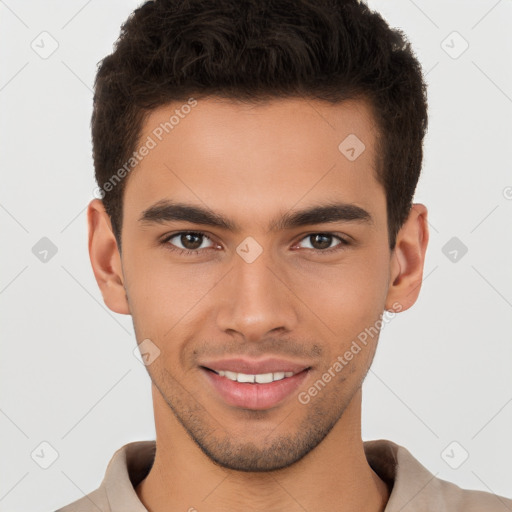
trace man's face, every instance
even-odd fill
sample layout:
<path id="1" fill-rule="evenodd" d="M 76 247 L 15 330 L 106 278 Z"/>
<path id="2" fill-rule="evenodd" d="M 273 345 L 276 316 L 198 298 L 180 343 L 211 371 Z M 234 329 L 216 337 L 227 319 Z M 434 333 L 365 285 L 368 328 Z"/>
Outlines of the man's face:
<path id="1" fill-rule="evenodd" d="M 211 459 L 226 467 L 249 471 L 278 469 L 296 462 L 318 445 L 340 418 L 360 388 L 375 352 L 377 336 L 371 337 L 342 369 L 333 372 L 333 366 L 350 348 L 360 333 L 375 325 L 388 303 L 391 255 L 388 244 L 385 191 L 375 178 L 375 125 L 369 109 L 363 102 L 348 102 L 334 106 L 318 101 L 287 99 L 251 106 L 218 99 L 203 99 L 159 141 L 154 132 L 180 107 L 179 103 L 157 109 L 146 120 L 140 142 L 144 143 L 149 135 L 157 144 L 129 176 L 124 198 L 122 267 L 125 287 L 138 343 L 148 339 L 161 353 L 146 367 L 162 399 L 155 404 L 156 418 L 173 413 L 191 437 Z M 179 220 L 139 221 L 145 212 L 159 201 L 170 201 L 209 210 L 238 228 Z M 255 372 L 251 363 L 279 359 L 271 373 L 293 366 L 295 375 L 272 383 L 236 383 L 205 368 L 240 370 L 244 374 L 268 374 L 268 365 Z M 278 225 L 282 215 L 341 202 L 354 208 L 334 221 L 316 217 L 307 224 Z M 313 394 L 307 391 L 321 379 L 325 383 Z M 237 362 L 229 368 L 226 359 L 241 359 Z M 321 377 L 331 369 L 331 379 Z"/>

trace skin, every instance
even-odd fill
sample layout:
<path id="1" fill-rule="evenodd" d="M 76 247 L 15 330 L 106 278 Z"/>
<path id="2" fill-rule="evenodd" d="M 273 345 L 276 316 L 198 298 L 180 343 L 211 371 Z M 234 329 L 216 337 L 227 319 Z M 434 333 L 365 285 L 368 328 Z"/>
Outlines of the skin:
<path id="1" fill-rule="evenodd" d="M 366 328 L 373 326 L 385 310 L 406 310 L 414 304 L 420 291 L 428 236 L 426 206 L 415 203 L 397 238 L 395 250 L 389 251 L 385 191 L 376 178 L 374 166 L 376 129 L 371 110 L 361 99 L 333 105 L 316 100 L 286 98 L 252 106 L 218 98 L 199 99 L 196 107 L 130 172 L 124 196 L 122 256 L 118 250 L 109 219 L 100 200 L 92 200 L 88 208 L 90 259 L 105 302 L 113 312 L 132 315 L 138 343 L 149 338 L 161 353 L 147 368 L 152 382 L 157 449 L 154 466 L 135 491 L 150 512 L 198 509 L 212 511 L 264 510 L 269 511 L 383 511 L 391 492 L 367 462 L 361 437 L 361 386 L 373 359 L 378 339 L 377 335 L 306 405 L 297 400 L 298 392 L 307 391 Z M 225 354 L 252 357 L 276 356 L 307 363 L 312 368 L 301 388 L 275 407 L 259 411 L 227 405 L 207 382 L 198 365 L 201 360 L 222 358 Z M 332 200 L 355 204 L 371 214 L 372 223 L 345 220 L 269 232 L 267 224 L 281 214 Z M 239 232 L 182 221 L 147 224 L 137 222 L 142 212 L 162 198 L 207 207 L 239 224 Z M 173 104 L 154 110 L 143 125 L 142 142 L 181 105 Z M 346 158 L 337 147 L 350 134 L 355 134 L 367 147 L 354 162 Z M 256 260 L 249 264 L 235 250 L 250 235 L 264 250 Z M 178 236 L 164 243 L 164 237 L 187 230 L 206 234 L 188 243 Z M 191 248 L 200 244 L 200 253 L 185 256 L 166 247 Z M 316 233 L 332 234 L 324 246 L 310 237 Z M 324 247 L 340 249 L 323 255 Z M 342 246 L 338 235 L 351 242 Z"/>

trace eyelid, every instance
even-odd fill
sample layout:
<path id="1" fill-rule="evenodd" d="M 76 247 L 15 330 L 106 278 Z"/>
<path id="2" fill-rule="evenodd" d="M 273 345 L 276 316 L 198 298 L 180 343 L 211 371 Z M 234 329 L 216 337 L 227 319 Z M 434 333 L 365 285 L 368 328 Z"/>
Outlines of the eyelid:
<path id="1" fill-rule="evenodd" d="M 214 245 L 219 245 L 214 239 L 211 235 L 206 232 L 197 230 L 183 230 L 167 234 L 162 238 L 161 243 L 168 244 L 171 239 L 176 237 L 180 235 L 184 235 L 189 234 L 199 235 L 208 240 Z M 196 251 L 201 251 L 205 249 L 183 249 L 179 247 L 176 247 L 177 250 L 187 251 L 191 252 Z M 207 248 L 211 248 L 211 246 Z"/>
<path id="2" fill-rule="evenodd" d="M 220 245 L 222 245 L 215 241 L 214 237 L 207 232 L 196 230 L 183 230 L 171 233 L 164 235 L 164 236 L 160 243 L 166 246 L 168 250 L 176 251 L 182 254 L 198 254 L 208 249 L 214 249 Z M 347 246 L 352 244 L 352 237 L 343 233 L 340 233 L 320 230 L 301 234 L 297 241 L 292 247 L 296 246 L 305 239 L 314 235 L 327 235 L 337 239 L 341 242 L 333 247 L 323 249 L 305 248 L 309 251 L 312 251 L 318 254 L 327 254 L 343 250 Z M 199 235 L 209 240 L 214 245 L 201 249 L 189 249 L 181 248 L 169 243 L 170 240 L 174 237 L 186 234 L 192 234 Z M 170 247 L 172 245 L 175 247 Z"/>
<path id="3" fill-rule="evenodd" d="M 299 240 L 301 240 L 306 237 L 319 234 L 336 237 L 340 239 L 342 239 L 348 242 L 348 241 L 353 240 L 352 237 L 347 234 L 343 232 L 332 231 L 328 230 L 320 230 L 316 229 L 318 230 L 312 230 L 299 235 Z"/>
<path id="4" fill-rule="evenodd" d="M 314 249 L 309 249 L 315 251 L 319 253 L 327 253 L 331 251 L 335 251 L 339 246 L 343 247 L 351 244 L 351 238 L 347 235 L 339 233 L 327 231 L 312 231 L 305 234 L 301 235 L 297 242 L 293 245 L 295 246 L 304 240 L 314 235 L 324 235 L 336 238 L 341 242 L 337 245 L 324 250 Z"/>

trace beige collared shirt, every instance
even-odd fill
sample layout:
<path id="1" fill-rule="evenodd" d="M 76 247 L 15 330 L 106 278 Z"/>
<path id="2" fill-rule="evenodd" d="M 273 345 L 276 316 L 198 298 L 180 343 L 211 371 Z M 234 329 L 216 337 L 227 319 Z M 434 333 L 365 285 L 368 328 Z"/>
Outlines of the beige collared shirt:
<path id="1" fill-rule="evenodd" d="M 512 500 L 486 492 L 462 489 L 454 484 L 437 478 L 431 473 L 405 448 L 387 440 L 364 441 L 365 453 L 370 466 L 393 489 L 384 512 L 512 512 Z M 147 475 L 153 463 L 156 445 L 154 441 L 141 441 L 126 444 L 115 453 L 109 463 L 103 480 L 98 489 L 70 504 L 61 508 L 55 512 L 148 512 L 136 495 L 135 488 Z"/>

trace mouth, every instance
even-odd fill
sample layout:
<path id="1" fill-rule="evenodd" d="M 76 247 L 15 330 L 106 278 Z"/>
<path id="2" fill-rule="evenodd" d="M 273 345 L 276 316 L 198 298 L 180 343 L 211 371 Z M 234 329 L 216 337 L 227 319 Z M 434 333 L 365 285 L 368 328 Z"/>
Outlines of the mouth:
<path id="1" fill-rule="evenodd" d="M 295 392 L 307 377 L 312 367 L 308 367 L 295 371 L 277 371 L 262 373 L 249 373 L 235 372 L 230 370 L 212 369 L 205 366 L 199 366 L 209 385 L 214 391 L 226 404 L 237 407 L 255 410 L 269 409 L 278 405 Z"/>
<path id="2" fill-rule="evenodd" d="M 235 372 L 227 370 L 221 370 L 217 371 L 209 368 L 203 367 L 207 370 L 211 371 L 222 377 L 226 377 L 228 380 L 244 383 L 250 383 L 265 384 L 291 377 L 300 372 L 286 371 L 270 372 L 266 373 L 252 374 L 248 374 L 239 372 Z"/>

